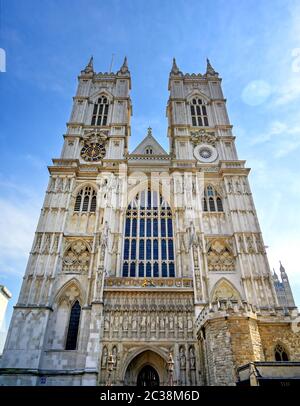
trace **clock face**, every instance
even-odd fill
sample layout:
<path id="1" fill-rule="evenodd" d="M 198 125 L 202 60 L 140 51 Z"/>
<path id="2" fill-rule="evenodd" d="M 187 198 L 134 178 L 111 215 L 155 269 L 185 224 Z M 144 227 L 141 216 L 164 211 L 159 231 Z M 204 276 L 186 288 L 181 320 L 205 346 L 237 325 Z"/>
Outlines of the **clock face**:
<path id="1" fill-rule="evenodd" d="M 85 161 L 94 162 L 101 160 L 105 155 L 106 151 L 104 144 L 98 143 L 91 143 L 87 145 L 84 145 L 81 151 L 81 156 Z"/>

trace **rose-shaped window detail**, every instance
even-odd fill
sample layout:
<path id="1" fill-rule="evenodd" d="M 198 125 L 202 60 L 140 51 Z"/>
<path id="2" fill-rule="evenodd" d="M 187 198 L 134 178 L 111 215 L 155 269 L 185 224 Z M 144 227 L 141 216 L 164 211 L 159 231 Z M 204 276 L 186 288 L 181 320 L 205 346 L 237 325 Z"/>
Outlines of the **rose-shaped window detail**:
<path id="1" fill-rule="evenodd" d="M 194 155 L 197 160 L 204 163 L 209 163 L 213 162 L 217 159 L 218 155 L 218 153 L 215 147 L 211 145 L 207 144 L 200 144 L 195 147 L 194 151 Z"/>

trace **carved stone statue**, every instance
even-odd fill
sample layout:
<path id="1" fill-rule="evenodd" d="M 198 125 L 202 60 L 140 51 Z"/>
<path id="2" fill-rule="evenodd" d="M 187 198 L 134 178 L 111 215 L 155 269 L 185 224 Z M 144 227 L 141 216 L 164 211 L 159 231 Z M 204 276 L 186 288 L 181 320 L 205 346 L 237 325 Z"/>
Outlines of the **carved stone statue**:
<path id="1" fill-rule="evenodd" d="M 244 194 L 248 194 L 248 189 L 246 180 L 244 180 L 243 183 L 243 192 Z"/>
<path id="2" fill-rule="evenodd" d="M 236 193 L 241 194 L 242 192 L 241 187 L 239 181 L 236 181 L 235 186 L 236 184 Z"/>
<path id="3" fill-rule="evenodd" d="M 180 369 L 186 369 L 186 362 L 185 349 L 182 345 L 180 348 L 179 358 L 180 360 Z"/>
<path id="4" fill-rule="evenodd" d="M 102 353 L 102 357 L 101 366 L 104 370 L 107 366 L 108 356 L 108 351 L 106 346 L 104 346 Z"/>
<path id="5" fill-rule="evenodd" d="M 112 350 L 112 354 L 114 362 L 114 366 L 115 370 L 117 368 L 118 358 L 118 351 L 116 346 L 114 346 Z"/>
<path id="6" fill-rule="evenodd" d="M 132 321 L 132 330 L 135 331 L 137 330 L 137 321 L 136 316 L 133 316 Z"/>
<path id="7" fill-rule="evenodd" d="M 190 365 L 190 369 L 194 369 L 196 368 L 195 355 L 194 347 L 192 345 L 189 350 L 189 357 Z"/>
<path id="8" fill-rule="evenodd" d="M 126 330 L 127 332 L 128 328 L 128 316 L 125 314 L 123 317 L 123 330 Z"/>
<path id="9" fill-rule="evenodd" d="M 152 315 L 151 320 L 151 331 L 155 331 L 156 329 L 156 315 Z"/>
<path id="10" fill-rule="evenodd" d="M 146 327 L 146 317 L 147 316 L 143 315 L 141 321 L 141 330 L 144 331 L 145 331 Z"/>
<path id="11" fill-rule="evenodd" d="M 249 253 L 253 253 L 254 251 L 254 249 L 253 240 L 251 236 L 249 236 L 246 238 L 247 244 L 247 249 Z"/>
<path id="12" fill-rule="evenodd" d="M 197 245 L 197 237 L 194 224 L 191 220 L 188 230 L 189 236 L 189 248 L 194 245 Z"/>
<path id="13" fill-rule="evenodd" d="M 231 180 L 228 180 L 227 184 L 228 188 L 228 193 L 233 193 L 233 186 Z"/>
<path id="14" fill-rule="evenodd" d="M 256 244 L 258 253 L 264 253 L 265 249 L 261 239 L 259 236 L 256 236 Z"/>
<path id="15" fill-rule="evenodd" d="M 174 323 L 173 316 L 170 316 L 169 323 L 169 330 L 172 331 L 174 330 Z"/>
<path id="16" fill-rule="evenodd" d="M 178 177 L 175 181 L 176 191 L 178 193 L 182 193 L 182 184 L 180 179 Z"/>
<path id="17" fill-rule="evenodd" d="M 239 249 L 241 253 L 244 253 L 245 251 L 245 247 L 244 240 L 242 236 L 239 236 L 238 240 L 239 244 Z"/>

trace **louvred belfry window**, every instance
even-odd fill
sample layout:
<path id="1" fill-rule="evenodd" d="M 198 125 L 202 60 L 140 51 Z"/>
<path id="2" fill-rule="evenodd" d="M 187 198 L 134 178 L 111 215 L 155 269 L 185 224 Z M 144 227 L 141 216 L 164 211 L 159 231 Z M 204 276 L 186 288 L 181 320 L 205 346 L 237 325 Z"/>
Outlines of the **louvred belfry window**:
<path id="1" fill-rule="evenodd" d="M 92 117 L 91 125 L 104 126 L 108 125 L 107 124 L 109 107 L 109 102 L 106 96 L 101 96 L 94 105 Z"/>
<path id="2" fill-rule="evenodd" d="M 195 99 L 192 99 L 190 107 L 192 123 L 192 126 L 201 127 L 205 126 L 209 126 L 208 121 L 207 108 L 202 99 L 198 98 L 193 98 Z"/>

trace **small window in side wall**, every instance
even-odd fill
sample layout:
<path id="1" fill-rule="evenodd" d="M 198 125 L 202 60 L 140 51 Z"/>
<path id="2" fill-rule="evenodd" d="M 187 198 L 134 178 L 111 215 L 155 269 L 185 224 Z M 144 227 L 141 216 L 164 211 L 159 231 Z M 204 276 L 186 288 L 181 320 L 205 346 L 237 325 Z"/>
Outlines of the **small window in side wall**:
<path id="1" fill-rule="evenodd" d="M 204 192 L 204 196 L 202 200 L 203 204 L 203 211 L 216 212 L 222 212 L 224 211 L 222 199 L 221 198 L 216 191 L 213 186 L 209 185 L 205 187 Z"/>
<path id="2" fill-rule="evenodd" d="M 147 155 L 152 155 L 153 153 L 153 151 L 152 147 L 147 147 L 145 151 Z"/>
<path id="3" fill-rule="evenodd" d="M 73 305 L 71 309 L 67 337 L 65 350 L 76 350 L 77 346 L 77 342 L 79 326 L 81 307 L 78 300 Z"/>
<path id="4" fill-rule="evenodd" d="M 286 350 L 281 344 L 277 344 L 274 350 L 274 354 L 276 362 L 277 361 L 289 361 L 289 358 Z"/>
<path id="5" fill-rule="evenodd" d="M 96 196 L 96 192 L 92 187 L 88 186 L 79 191 L 77 195 L 75 200 L 74 211 L 77 212 L 94 212 L 96 211 L 97 201 Z"/>

